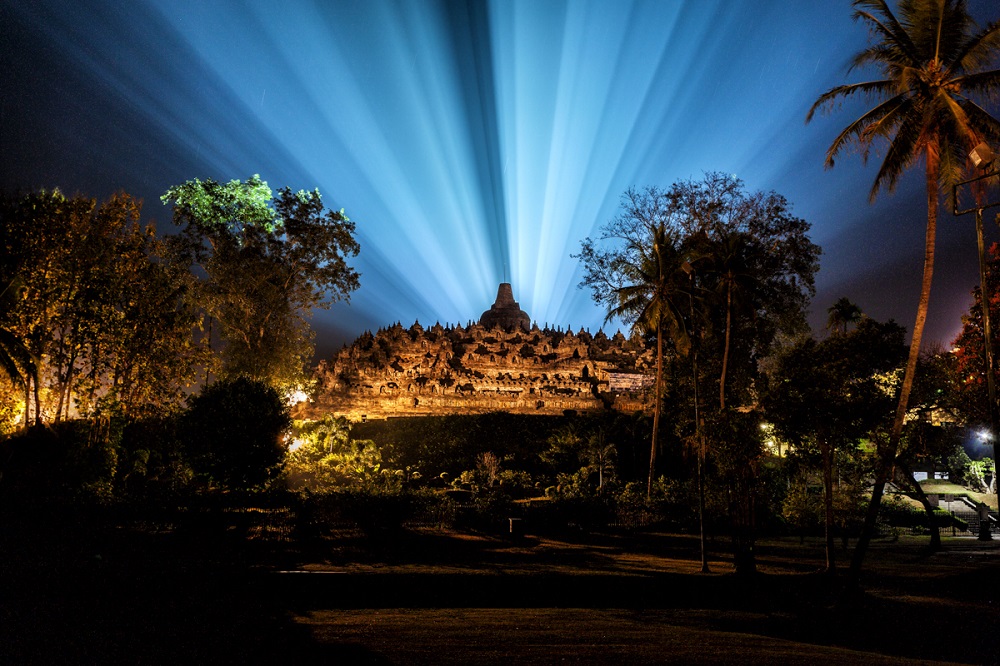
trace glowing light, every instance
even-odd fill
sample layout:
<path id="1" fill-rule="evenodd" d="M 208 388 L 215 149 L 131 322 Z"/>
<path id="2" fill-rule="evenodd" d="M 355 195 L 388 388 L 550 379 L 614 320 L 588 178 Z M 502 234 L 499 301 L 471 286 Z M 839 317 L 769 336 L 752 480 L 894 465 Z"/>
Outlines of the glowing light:
<path id="1" fill-rule="evenodd" d="M 289 443 L 287 449 L 289 453 L 293 452 L 297 450 L 303 446 L 305 441 L 298 438 L 292 438 Z"/>
<path id="2" fill-rule="evenodd" d="M 18 77 L 21 104 L 5 108 L 3 186 L 57 185 L 103 197 L 120 187 L 152 202 L 169 186 L 195 176 L 227 180 L 260 173 L 271 185 L 321 189 L 330 208 L 342 208 L 359 224 L 361 286 L 350 302 L 316 314 L 317 343 L 327 351 L 369 329 L 393 323 L 463 323 L 489 306 L 499 282 L 512 282 L 515 296 L 534 321 L 598 330 L 604 318 L 587 293 L 576 289 L 580 270 L 571 256 L 582 239 L 616 214 L 619 196 L 628 186 L 665 185 L 712 170 L 741 174 L 751 189 L 777 189 L 811 223 L 825 251 L 817 311 L 825 320 L 824 289 L 852 293 L 837 276 L 850 275 L 851 285 L 872 283 L 872 271 L 902 272 L 884 256 L 886 243 L 857 241 L 858 229 L 878 240 L 892 227 L 893 247 L 922 258 L 922 226 L 896 222 L 920 216 L 902 208 L 924 206 L 919 175 L 901 182 L 897 195 L 870 208 L 865 200 L 871 177 L 856 160 L 824 173 L 822 155 L 845 118 L 820 118 L 807 128 L 802 121 L 812 99 L 842 79 L 844 58 L 866 42 L 841 3 L 704 0 L 693 2 L 487 0 L 483 2 L 326 2 L 232 3 L 191 0 L 88 1 L 38 0 L 7 4 L 14 26 L 9 69 Z M 908 320 L 913 310 L 892 283 L 893 307 L 871 316 Z M 941 238 L 942 266 L 975 265 L 947 257 L 951 237 Z M 144 212 L 164 223 L 170 213 L 148 204 Z M 331 329 L 344 337 L 327 341 Z"/>

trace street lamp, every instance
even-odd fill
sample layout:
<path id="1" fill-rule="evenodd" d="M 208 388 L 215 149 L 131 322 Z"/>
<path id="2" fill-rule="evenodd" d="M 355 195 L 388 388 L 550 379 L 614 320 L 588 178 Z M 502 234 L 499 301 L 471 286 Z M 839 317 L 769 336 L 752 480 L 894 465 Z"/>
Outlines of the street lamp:
<path id="1" fill-rule="evenodd" d="M 975 188 L 982 188 L 988 179 L 995 178 L 999 172 L 992 168 L 996 156 L 987 144 L 981 143 L 970 152 L 969 157 L 975 167 L 983 171 L 979 176 L 956 184 L 953 188 L 953 213 L 957 216 L 975 212 L 980 274 L 980 279 L 986 373 L 989 405 L 990 433 L 997 433 L 997 407 L 994 372 L 994 363 L 988 291 L 986 277 L 986 260 L 982 219 L 984 210 L 1000 205 L 1000 201 L 985 202 L 981 190 L 975 193 L 976 204 L 970 208 L 959 210 L 958 189 L 963 186 L 971 185 Z"/>

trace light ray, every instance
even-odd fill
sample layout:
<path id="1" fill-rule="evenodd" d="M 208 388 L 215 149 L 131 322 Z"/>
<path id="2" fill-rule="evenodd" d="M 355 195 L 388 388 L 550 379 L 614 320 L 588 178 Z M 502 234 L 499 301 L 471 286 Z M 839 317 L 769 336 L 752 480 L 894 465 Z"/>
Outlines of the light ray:
<path id="1" fill-rule="evenodd" d="M 0 97 L 1 187 L 59 186 L 103 197 L 119 187 L 147 199 L 145 213 L 164 221 L 169 213 L 155 202 L 166 188 L 188 178 L 245 178 L 257 172 L 274 187 L 320 188 L 327 206 L 344 209 L 359 224 L 361 287 L 350 302 L 316 314 L 317 328 L 354 335 L 390 323 L 465 323 L 490 306 L 500 281 L 510 281 L 522 306 L 538 323 L 598 329 L 604 316 L 577 286 L 581 270 L 570 255 L 616 213 L 620 194 L 630 186 L 664 186 L 715 169 L 737 174 L 753 189 L 773 189 L 789 197 L 795 212 L 810 221 L 837 275 L 819 273 L 820 293 L 878 275 L 879 266 L 858 265 L 857 255 L 881 262 L 875 251 L 884 237 L 900 238 L 900 252 L 913 255 L 909 236 L 892 226 L 919 215 L 923 202 L 903 189 L 891 201 L 871 209 L 866 199 L 872 173 L 848 159 L 831 174 L 822 170 L 822 155 L 840 118 L 803 124 L 804 111 L 819 94 L 842 79 L 846 56 L 865 41 L 842 4 L 769 0 L 630 1 L 426 0 L 419 2 L 290 0 L 280 5 L 192 0 L 95 0 L 85 3 L 66 0 L 0 1 L 1 15 L 20 32 L 3 51 L 21 95 L 13 101 Z M 992 3 L 974 0 L 973 12 L 989 12 Z M 323 352 L 343 342 L 317 340 Z"/>

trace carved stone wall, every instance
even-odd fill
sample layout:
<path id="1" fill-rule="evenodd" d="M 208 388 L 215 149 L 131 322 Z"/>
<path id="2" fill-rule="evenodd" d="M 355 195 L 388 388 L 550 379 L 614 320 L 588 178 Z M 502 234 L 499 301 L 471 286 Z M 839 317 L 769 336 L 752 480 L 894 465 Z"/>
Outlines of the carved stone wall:
<path id="1" fill-rule="evenodd" d="M 397 323 L 374 334 L 367 332 L 316 369 L 317 390 L 314 399 L 297 407 L 296 418 L 318 418 L 328 414 L 354 419 L 405 416 L 483 413 L 493 411 L 524 413 L 561 414 L 566 410 L 586 411 L 612 408 L 630 411 L 651 409 L 651 390 L 615 394 L 609 390 L 608 371 L 650 374 L 655 368 L 655 353 L 638 339 L 626 339 L 620 332 L 609 339 L 604 333 L 573 332 L 548 329 L 474 325 L 468 327 L 435 325 L 426 330 L 417 322 L 407 330 Z"/>

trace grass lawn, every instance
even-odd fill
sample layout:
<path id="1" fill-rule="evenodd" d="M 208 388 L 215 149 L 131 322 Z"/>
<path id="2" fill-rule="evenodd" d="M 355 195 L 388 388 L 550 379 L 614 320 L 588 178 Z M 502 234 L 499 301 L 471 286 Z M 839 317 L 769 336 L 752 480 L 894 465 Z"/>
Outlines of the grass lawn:
<path id="1" fill-rule="evenodd" d="M 928 554 L 924 537 L 874 543 L 864 578 L 864 596 L 838 606 L 838 581 L 817 573 L 824 559 L 819 541 L 769 538 L 757 544 L 760 574 L 747 581 L 733 577 L 726 539 L 711 542 L 711 575 L 698 574 L 697 539 L 677 534 L 577 534 L 552 539 L 528 535 L 518 541 L 428 528 L 374 538 L 348 530 L 302 544 L 274 525 L 244 523 L 227 514 L 219 520 L 158 524 L 123 521 L 66 510 L 39 517 L 0 515 L 0 663 L 308 663 L 381 664 L 720 663 L 743 664 L 1000 663 L 1000 542 L 945 537 L 945 552 Z"/>

